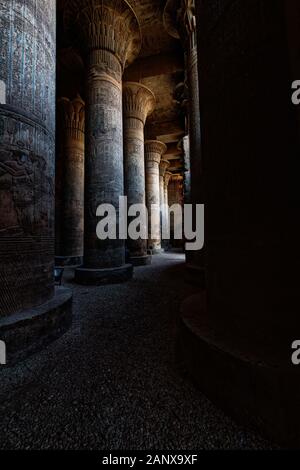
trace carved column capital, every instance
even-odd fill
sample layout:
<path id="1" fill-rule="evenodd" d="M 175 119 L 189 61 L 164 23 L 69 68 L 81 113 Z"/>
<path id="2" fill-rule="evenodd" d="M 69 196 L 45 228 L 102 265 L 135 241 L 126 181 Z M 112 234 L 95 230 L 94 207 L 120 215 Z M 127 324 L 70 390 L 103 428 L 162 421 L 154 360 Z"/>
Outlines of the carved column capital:
<path id="1" fill-rule="evenodd" d="M 132 118 L 140 120 L 145 125 L 147 117 L 154 111 L 156 103 L 155 95 L 153 93 L 149 88 L 139 83 L 133 82 L 125 82 L 123 85 L 123 109 L 125 118 Z"/>
<path id="2" fill-rule="evenodd" d="M 185 33 L 187 37 L 196 34 L 196 26 L 195 5 L 195 0 L 181 0 L 181 8 L 178 13 L 179 15 L 179 19 L 182 23 L 185 29 Z"/>
<path id="3" fill-rule="evenodd" d="M 163 21 L 165 29 L 170 36 L 177 39 L 180 39 L 180 37 L 178 25 L 178 11 L 180 10 L 181 4 L 181 0 L 167 0 L 163 14 Z"/>
<path id="4" fill-rule="evenodd" d="M 162 155 L 167 151 L 167 147 L 164 143 L 157 140 L 149 140 L 145 142 L 145 153 L 146 161 L 149 162 L 153 162 L 158 164 L 159 166 L 161 159 Z"/>
<path id="5" fill-rule="evenodd" d="M 164 181 L 165 189 L 168 189 L 169 184 L 170 180 L 173 175 L 173 173 L 169 171 L 167 171 L 165 172 Z"/>
<path id="6" fill-rule="evenodd" d="M 133 9 L 126 0 L 67 0 L 64 15 L 65 24 L 67 29 L 74 33 L 77 40 L 89 53 L 92 57 L 93 65 L 97 63 L 107 63 L 111 54 L 116 57 L 123 69 L 136 58 L 140 51 L 141 45 L 141 36 L 140 25 Z M 99 56 L 99 51 L 103 54 Z"/>
<path id="7" fill-rule="evenodd" d="M 181 182 L 183 182 L 183 175 L 181 174 L 172 174 L 171 178 L 172 180 L 172 181 L 180 183 Z"/>
<path id="8" fill-rule="evenodd" d="M 79 95 L 75 99 L 71 100 L 65 97 L 59 98 L 57 108 L 58 112 L 59 128 L 70 137 L 75 140 L 82 141 L 84 140 L 85 122 L 85 104 Z"/>
<path id="9" fill-rule="evenodd" d="M 170 164 L 170 162 L 168 160 L 164 159 L 162 159 L 160 163 L 160 176 L 163 177 L 165 176 L 165 173 L 168 168 L 169 168 Z"/>
<path id="10" fill-rule="evenodd" d="M 195 0 L 168 0 L 166 4 L 163 16 L 164 20 L 164 25 L 166 30 L 171 36 L 175 38 L 180 39 L 184 42 L 188 41 L 192 47 L 192 48 L 196 47 L 196 25 L 195 4 Z"/>

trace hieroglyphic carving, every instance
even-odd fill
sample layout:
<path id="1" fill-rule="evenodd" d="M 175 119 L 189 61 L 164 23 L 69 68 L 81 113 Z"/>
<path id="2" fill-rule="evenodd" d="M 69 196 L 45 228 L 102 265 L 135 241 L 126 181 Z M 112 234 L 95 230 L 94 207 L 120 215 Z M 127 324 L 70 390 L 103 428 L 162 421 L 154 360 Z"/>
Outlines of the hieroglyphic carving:
<path id="1" fill-rule="evenodd" d="M 100 268 L 119 266 L 124 262 L 124 243 L 120 241 L 104 241 L 100 244 L 96 237 L 96 228 L 98 221 L 96 215 L 97 207 L 102 203 L 112 203 L 117 209 L 119 202 L 119 196 L 124 194 L 123 142 L 122 121 L 122 97 L 121 76 L 117 87 L 114 80 L 110 80 L 98 78 L 89 83 L 87 102 L 86 131 L 87 135 L 86 162 L 85 168 L 86 174 L 85 205 L 85 256 L 84 260 L 85 266 Z"/>
<path id="2" fill-rule="evenodd" d="M 184 199 L 186 203 L 191 203 L 191 181 L 190 160 L 190 139 L 189 135 L 186 135 L 182 140 L 180 143 L 180 147 L 182 148 L 184 159 Z"/>
<path id="3" fill-rule="evenodd" d="M 160 176 L 162 179 L 163 182 L 164 180 L 164 176 L 166 171 L 170 165 L 170 162 L 168 160 L 164 159 L 162 159 L 160 163 L 159 170 L 160 168 Z"/>
<path id="4" fill-rule="evenodd" d="M 196 47 L 196 25 L 195 4 L 195 0 L 168 0 L 165 7 L 163 15 L 164 25 L 166 30 L 171 36 L 175 38 L 180 39 L 185 43 L 187 40 L 189 43 L 189 47 L 192 48 Z"/>
<path id="5" fill-rule="evenodd" d="M 62 129 L 64 133 L 68 134 L 71 138 L 77 141 L 83 142 L 84 138 L 85 124 L 85 103 L 78 94 L 75 99 L 71 100 L 65 97 L 60 98 L 58 101 L 58 110 L 59 126 L 59 130 Z"/>
<path id="6" fill-rule="evenodd" d="M 123 0 L 68 0 L 65 11 L 65 23 L 68 29 L 75 30 L 87 50 L 102 51 L 102 57 L 98 59 L 95 63 L 104 64 L 109 60 L 109 56 L 103 55 L 103 51 L 109 52 L 117 58 L 123 69 L 127 65 L 132 62 L 139 52 L 141 47 L 141 38 L 140 27 L 136 16 L 133 10 L 127 2 Z"/>
<path id="7" fill-rule="evenodd" d="M 131 82 L 125 82 L 123 85 L 123 97 L 124 117 L 127 119 L 132 118 L 136 120 L 141 120 L 144 125 L 148 116 L 154 111 L 155 106 L 156 102 L 155 97 L 151 90 L 145 86 L 139 83 Z"/>
<path id="8" fill-rule="evenodd" d="M 124 156 L 125 178 L 125 193 L 128 198 L 128 205 L 139 204 L 145 204 L 145 170 L 144 147 L 144 126 L 147 118 L 153 111 L 155 107 L 155 97 L 151 90 L 140 83 L 130 82 L 123 83 L 123 109 L 124 131 Z M 131 256 L 145 256 L 147 253 L 147 245 L 145 240 L 128 240 L 128 246 Z"/>
<path id="9" fill-rule="evenodd" d="M 58 99 L 58 122 L 60 146 L 61 150 L 57 162 L 57 166 L 58 170 L 56 176 L 59 201 L 61 207 L 57 207 L 56 242 L 56 255 L 67 258 L 79 258 L 83 256 L 84 204 L 84 144 L 85 122 L 85 103 L 78 94 L 75 99 L 71 100 L 65 97 Z"/>
<path id="10" fill-rule="evenodd" d="M 110 268 L 122 266 L 125 259 L 125 248 L 124 241 L 118 240 L 99 241 L 96 236 L 96 228 L 98 221 L 96 214 L 97 207 L 103 203 L 109 203 L 118 208 L 120 196 L 124 195 L 123 136 L 122 109 L 122 74 L 126 66 L 138 55 L 141 45 L 141 37 L 140 28 L 135 13 L 125 0 L 67 0 L 65 10 L 64 19 L 66 27 L 75 34 L 85 52 L 86 66 L 86 159 L 85 170 L 86 174 L 85 201 L 85 234 L 84 267 L 89 268 Z"/>
<path id="11" fill-rule="evenodd" d="M 53 73 L 53 64 L 55 64 L 55 52 L 56 18 L 55 3 L 47 0 L 25 0 L 17 0 L 13 1 L 2 1 L 0 12 L 0 56 L 1 60 L 0 75 L 0 80 L 6 84 L 6 104 L 20 108 L 32 114 L 54 133 L 55 123 L 55 83 L 52 79 Z"/>
<path id="12" fill-rule="evenodd" d="M 27 0 L 26 4 L 20 0 L 0 2 L 0 81 L 5 82 L 6 96 L 5 103 L 0 104 L 0 288 L 1 305 L 0 316 L 8 315 L 22 309 L 40 304 L 49 299 L 54 293 L 53 275 L 54 235 L 54 155 L 55 141 L 54 137 L 55 125 L 55 44 L 56 22 L 55 2 Z"/>
<path id="13" fill-rule="evenodd" d="M 160 168 L 159 166 L 160 174 L 160 200 L 161 220 L 162 224 L 166 223 L 167 216 L 166 205 L 168 202 L 165 197 L 165 174 L 167 170 L 170 166 L 170 162 L 166 159 L 162 159 L 160 163 Z"/>
<path id="14" fill-rule="evenodd" d="M 165 24 L 171 23 L 178 32 L 183 44 L 185 48 L 185 58 L 187 75 L 185 84 L 188 88 L 188 116 L 187 125 L 190 138 L 190 156 L 191 178 L 191 192 L 194 202 L 200 202 L 200 196 L 201 188 L 199 182 L 201 178 L 202 169 L 201 152 L 201 137 L 200 120 L 199 97 L 198 57 L 197 48 L 197 41 L 195 7 L 195 0 L 168 0 L 164 14 L 166 18 Z M 183 100 L 184 105 L 187 109 L 187 101 Z M 171 12 L 173 7 L 173 14 Z"/>
<path id="15" fill-rule="evenodd" d="M 174 174 L 173 172 L 172 176 L 168 175 L 169 180 L 168 187 L 168 198 L 170 207 L 178 204 L 183 206 L 184 202 L 183 198 L 184 194 L 183 189 L 183 174 Z M 169 218 L 170 229 L 170 233 L 173 246 L 182 246 L 182 240 L 174 240 L 174 236 L 175 222 L 174 217 Z"/>
<path id="16" fill-rule="evenodd" d="M 195 4 L 195 0 L 181 0 L 181 8 L 178 12 L 178 20 L 181 25 L 185 28 L 185 35 L 189 42 L 189 46 L 191 50 L 197 49 L 196 27 Z"/>
<path id="17" fill-rule="evenodd" d="M 147 140 L 145 143 L 146 162 L 153 162 L 159 165 L 161 160 L 162 155 L 167 151 L 167 147 L 164 143 L 157 140 Z"/>
<path id="18" fill-rule="evenodd" d="M 159 167 L 162 155 L 167 151 L 167 147 L 163 142 L 152 140 L 145 142 L 146 177 L 146 200 L 148 209 L 150 214 L 151 207 L 152 205 L 152 218 L 149 217 L 149 240 L 148 244 L 151 249 L 161 249 L 160 201 L 160 172 Z"/>
<path id="19" fill-rule="evenodd" d="M 164 182 L 165 198 L 165 202 L 167 205 L 168 197 L 168 189 L 170 180 L 173 174 L 169 171 L 166 171 L 164 177 Z"/>
<path id="20" fill-rule="evenodd" d="M 173 175 L 172 172 L 171 172 L 167 170 L 165 173 L 164 178 L 164 201 L 167 208 L 170 204 L 169 203 L 169 183 L 172 176 Z M 170 223 L 169 211 L 167 211 L 165 215 L 166 218 L 165 221 L 167 225 L 167 227 Z"/>

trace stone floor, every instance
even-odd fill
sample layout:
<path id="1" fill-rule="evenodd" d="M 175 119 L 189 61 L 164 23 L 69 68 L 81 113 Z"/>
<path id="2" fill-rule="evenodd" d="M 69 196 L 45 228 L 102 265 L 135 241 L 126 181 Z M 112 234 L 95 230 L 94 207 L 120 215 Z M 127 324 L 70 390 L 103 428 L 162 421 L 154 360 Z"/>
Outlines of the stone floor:
<path id="1" fill-rule="evenodd" d="M 175 360 L 176 329 L 180 301 L 193 291 L 183 281 L 184 259 L 182 254 L 165 254 L 155 257 L 152 266 L 136 268 L 134 280 L 126 284 L 101 287 L 85 287 L 72 285 L 70 273 L 66 275 L 65 283 L 74 290 L 74 325 L 68 333 L 45 350 L 12 369 L 2 369 L 0 379 L 0 449 L 98 449 L 113 450 L 120 449 L 165 450 L 236 449 L 267 448 L 271 446 L 249 430 L 242 428 L 227 417 L 199 392 L 189 380 L 182 365 Z"/>

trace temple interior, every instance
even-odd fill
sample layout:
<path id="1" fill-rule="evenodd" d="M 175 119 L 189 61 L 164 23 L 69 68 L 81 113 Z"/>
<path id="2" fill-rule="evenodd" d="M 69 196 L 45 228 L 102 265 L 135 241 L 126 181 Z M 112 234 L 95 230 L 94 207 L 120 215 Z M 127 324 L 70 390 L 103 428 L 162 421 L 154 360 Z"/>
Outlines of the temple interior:
<path id="1" fill-rule="evenodd" d="M 291 360 L 293 342 L 299 338 L 299 199 L 300 109 L 291 103 L 292 80 L 300 79 L 300 1 L 289 0 L 0 0 L 0 341 L 7 355 L 0 366 L 0 449 L 268 449 L 300 445 L 300 371 Z M 120 213 L 120 200 L 126 197 L 128 207 L 139 205 L 148 209 L 142 227 L 148 236 L 101 239 L 97 233 L 101 205 L 112 205 Z M 195 217 L 197 207 L 204 207 L 204 246 L 188 251 L 186 235 L 175 235 L 188 219 L 185 213 L 179 225 L 170 207 L 180 210 L 189 205 Z M 135 217 L 128 212 L 126 230 Z M 121 218 L 116 218 L 117 233 L 121 228 Z"/>

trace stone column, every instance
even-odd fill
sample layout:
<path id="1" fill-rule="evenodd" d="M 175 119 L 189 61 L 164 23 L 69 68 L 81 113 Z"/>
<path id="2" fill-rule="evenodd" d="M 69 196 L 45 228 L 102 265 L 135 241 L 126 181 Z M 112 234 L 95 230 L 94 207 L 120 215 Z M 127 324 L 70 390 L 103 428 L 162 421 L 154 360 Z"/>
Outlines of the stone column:
<path id="1" fill-rule="evenodd" d="M 155 96 L 149 89 L 140 83 L 130 82 L 123 83 L 123 114 L 124 136 L 124 155 L 125 177 L 125 194 L 128 199 L 128 206 L 136 204 L 141 204 L 145 206 L 146 202 L 145 189 L 145 163 L 144 140 L 144 128 L 147 117 L 154 111 L 155 105 Z M 132 240 L 128 239 L 127 244 L 129 251 L 129 260 L 134 266 L 149 264 L 151 263 L 151 258 L 147 253 L 147 240 L 141 238 L 137 240 Z"/>
<path id="2" fill-rule="evenodd" d="M 182 150 L 184 159 L 184 201 L 187 205 L 191 203 L 191 175 L 190 152 L 190 128 L 189 107 L 187 79 L 187 71 L 185 71 L 186 77 L 185 81 L 180 83 L 176 88 L 175 93 L 175 97 L 180 111 L 185 121 L 185 130 L 186 134 L 181 140 L 178 145 L 178 149 Z M 187 63 L 186 55 L 185 51 L 185 63 Z"/>
<path id="3" fill-rule="evenodd" d="M 190 190 L 190 201 L 194 206 L 203 202 L 201 143 L 200 111 L 199 100 L 199 85 L 198 62 L 197 38 L 195 8 L 195 0 L 181 0 L 181 8 L 179 11 L 179 33 L 185 49 L 187 75 L 188 99 L 188 111 L 189 117 L 188 121 L 189 131 L 189 169 L 186 176 L 189 178 Z M 205 284 L 205 271 L 204 250 L 188 252 L 186 252 L 187 265 L 186 276 L 187 280 L 204 288 Z"/>
<path id="4" fill-rule="evenodd" d="M 181 40 L 184 47 L 186 68 L 186 85 L 188 89 L 188 121 L 190 148 L 190 159 L 189 163 L 190 185 L 190 200 L 186 202 L 194 205 L 203 203 L 202 165 L 201 150 L 201 132 L 200 121 L 199 88 L 198 57 L 196 22 L 195 9 L 195 0 L 168 0 L 165 8 L 164 17 L 165 26 L 170 35 Z M 204 250 L 186 252 L 187 266 L 186 274 L 187 280 L 196 284 L 203 288 L 205 285 L 205 267 Z"/>
<path id="5" fill-rule="evenodd" d="M 201 120 L 203 136 L 202 158 L 204 163 L 204 202 L 206 206 L 205 241 L 207 248 L 207 292 L 187 299 L 182 307 L 181 348 L 189 370 L 206 395 L 240 420 L 246 421 L 270 438 L 287 447 L 300 447 L 299 413 L 300 369 L 292 362 L 292 344 L 299 336 L 299 313 L 300 309 L 299 286 L 300 233 L 299 214 L 300 201 L 299 180 L 300 130 L 299 126 L 300 108 L 293 105 L 290 99 L 292 80 L 300 76 L 299 49 L 300 2 L 287 0 L 278 3 L 275 9 L 263 1 L 258 2 L 259 8 L 253 8 L 252 2 L 218 2 L 219 8 L 212 8 L 212 2 L 197 2 L 198 20 Z"/>
<path id="6" fill-rule="evenodd" d="M 166 216 L 165 214 L 166 219 L 166 223 L 169 228 L 170 223 L 169 210 L 169 183 L 172 176 L 172 172 L 168 171 L 165 172 L 164 181 L 164 197 L 166 212 Z"/>
<path id="7" fill-rule="evenodd" d="M 87 4 L 86 0 L 69 3 L 65 16 L 67 25 L 75 34 L 83 48 L 86 59 L 86 147 L 85 170 L 85 218 L 84 241 L 84 265 L 76 271 L 76 279 L 79 283 L 96 284 L 124 281 L 132 277 L 132 265 L 125 265 L 125 240 L 119 236 L 119 225 L 117 216 L 117 240 L 99 240 L 96 233 L 97 224 L 100 220 L 96 214 L 98 206 L 102 204 L 111 204 L 118 212 L 120 196 L 124 195 L 123 135 L 122 112 L 122 76 L 125 66 L 136 58 L 140 50 L 141 38 L 139 24 L 133 10 L 125 0 L 90 0 Z"/>
<path id="8" fill-rule="evenodd" d="M 191 202 L 191 181 L 190 160 L 190 140 L 189 135 L 186 135 L 182 140 L 182 146 L 184 158 L 184 202 L 187 204 Z"/>
<path id="9" fill-rule="evenodd" d="M 145 142 L 146 173 L 146 196 L 147 206 L 149 213 L 149 234 L 148 247 L 152 254 L 157 254 L 161 252 L 161 235 L 160 212 L 160 177 L 159 168 L 162 155 L 167 151 L 167 146 L 162 142 L 155 140 L 150 140 Z"/>
<path id="10" fill-rule="evenodd" d="M 200 120 L 199 93 L 198 58 L 197 45 L 196 19 L 195 12 L 195 0 L 168 0 L 165 7 L 164 14 L 164 24 L 167 31 L 174 38 L 180 39 L 184 47 L 186 70 L 186 80 L 183 87 L 188 89 L 183 92 L 182 100 L 183 107 L 188 106 L 188 115 L 187 124 L 189 129 L 190 139 L 191 188 L 192 196 L 194 201 L 201 199 L 201 185 L 199 185 L 199 180 L 201 173 L 201 143 Z M 188 93 L 188 100 L 186 94 L 186 93 Z"/>
<path id="11" fill-rule="evenodd" d="M 186 52 L 187 82 L 189 97 L 188 103 L 189 117 L 190 162 L 191 184 L 191 196 L 194 203 L 201 202 L 201 137 L 200 117 L 199 96 L 199 86 L 198 65 L 197 44 L 195 6 L 195 0 L 184 0 L 182 8 L 181 23 L 183 27 L 181 33 Z"/>
<path id="12" fill-rule="evenodd" d="M 85 119 L 85 104 L 79 95 L 75 99 L 71 100 L 65 97 L 58 100 L 58 131 L 60 134 L 60 149 L 57 164 L 57 188 L 60 194 L 59 201 L 60 206 L 59 211 L 59 216 L 56 221 L 56 231 L 58 238 L 56 245 L 56 257 L 55 261 L 57 266 L 74 266 L 82 264 L 83 250 L 84 204 L 84 141 Z"/>
<path id="13" fill-rule="evenodd" d="M 69 291 L 62 288 L 55 292 L 53 272 L 54 264 L 54 178 L 55 156 L 55 73 L 56 51 L 56 12 L 55 3 L 44 0 L 34 1 L 8 0 L 1 3 L 0 14 L 0 169 L 0 338 L 7 342 L 8 363 L 12 355 L 34 350 L 36 344 L 41 344 L 59 331 L 63 332 L 69 321 L 71 312 Z"/>
<path id="14" fill-rule="evenodd" d="M 162 159 L 160 163 L 160 169 L 159 167 L 160 173 L 160 200 L 161 222 L 161 227 L 167 226 L 166 222 L 168 214 L 167 213 L 167 209 L 166 204 L 167 202 L 165 198 L 165 174 L 170 165 L 169 161 L 165 159 Z M 167 241 L 162 240 L 162 244 L 163 248 L 167 247 Z"/>
<path id="15" fill-rule="evenodd" d="M 168 190 L 169 203 L 170 207 L 175 204 L 183 206 L 183 174 L 172 174 L 169 185 Z M 172 218 L 170 222 L 170 230 L 172 245 L 174 248 L 178 248 L 183 249 L 184 247 L 184 239 L 178 240 L 174 238 L 175 230 L 174 219 Z"/>

